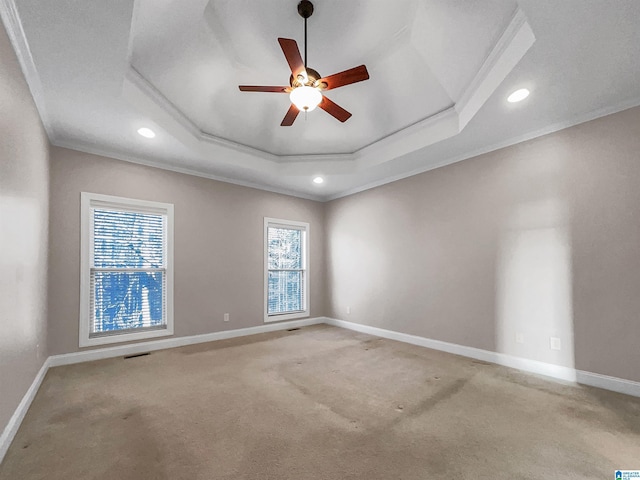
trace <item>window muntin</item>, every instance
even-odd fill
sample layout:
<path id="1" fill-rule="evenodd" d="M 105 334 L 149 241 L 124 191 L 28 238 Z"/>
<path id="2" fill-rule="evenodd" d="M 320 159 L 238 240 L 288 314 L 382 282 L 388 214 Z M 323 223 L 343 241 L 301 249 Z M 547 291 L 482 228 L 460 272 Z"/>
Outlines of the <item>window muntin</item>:
<path id="1" fill-rule="evenodd" d="M 300 222 L 291 222 L 274 219 L 265 219 L 265 240 L 266 246 L 265 257 L 265 321 L 275 321 L 302 317 L 307 316 L 308 310 L 307 292 L 308 288 L 307 262 L 308 236 L 308 224 Z"/>
<path id="2" fill-rule="evenodd" d="M 92 194 L 82 193 L 83 226 L 82 304 L 80 331 L 80 345 L 84 346 L 154 337 L 173 334 L 172 307 L 172 267 L 173 205 Z"/>

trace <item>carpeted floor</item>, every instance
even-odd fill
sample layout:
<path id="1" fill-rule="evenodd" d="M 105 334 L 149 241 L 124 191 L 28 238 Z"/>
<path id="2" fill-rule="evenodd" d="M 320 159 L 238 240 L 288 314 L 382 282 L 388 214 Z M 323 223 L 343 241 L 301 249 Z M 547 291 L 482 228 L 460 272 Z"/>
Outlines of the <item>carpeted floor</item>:
<path id="1" fill-rule="evenodd" d="M 640 469 L 640 399 L 591 388 L 562 385 L 502 367 L 328 326 L 316 326 L 290 332 L 278 332 L 157 352 L 131 359 L 118 358 L 50 369 L 0 469 L 0 480 L 61 479 L 143 480 L 147 479 L 332 480 L 355 479 L 613 479 L 615 469 Z"/>

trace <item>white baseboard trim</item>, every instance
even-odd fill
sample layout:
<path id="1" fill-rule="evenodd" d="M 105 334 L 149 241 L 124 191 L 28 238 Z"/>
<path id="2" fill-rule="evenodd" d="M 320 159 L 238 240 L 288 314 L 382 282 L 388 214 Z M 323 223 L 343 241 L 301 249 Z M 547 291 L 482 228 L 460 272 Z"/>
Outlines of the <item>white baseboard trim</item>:
<path id="1" fill-rule="evenodd" d="M 640 397 L 640 382 L 633 381 L 605 375 L 580 370 L 576 370 L 577 383 L 591 386 L 624 394 L 637 397 Z"/>
<path id="2" fill-rule="evenodd" d="M 31 385 L 0 436 L 0 464 L 4 458 L 49 368 L 53 367 L 140 353 L 226 339 L 325 323 L 325 317 L 310 318 L 274 323 L 245 328 L 184 337 L 179 337 L 97 349 L 51 356 L 46 359 Z"/>
<path id="3" fill-rule="evenodd" d="M 428 348 L 488 362 L 564 381 L 577 383 L 604 389 L 633 396 L 640 397 L 640 382 L 633 381 L 574 369 L 569 367 L 560 366 L 538 361 L 446 342 L 365 325 L 332 318 L 326 318 L 325 323 L 331 325 L 385 338 Z"/>
<path id="4" fill-rule="evenodd" d="M 459 355 L 561 380 L 583 384 L 633 396 L 640 397 L 640 383 L 619 378 L 574 369 L 456 344 L 326 317 L 315 317 L 304 319 L 272 323 L 251 327 L 191 336 L 158 340 L 51 356 L 44 363 L 0 436 L 0 463 L 1 463 L 23 420 L 49 368 L 127 355 L 233 338 L 320 324 L 326 324 L 389 339 Z"/>
<path id="5" fill-rule="evenodd" d="M 34 380 L 22 399 L 8 423 L 0 436 L 0 462 L 1 464 L 32 402 L 36 395 L 49 367 L 49 358 L 47 358 L 36 375 Z"/>
<path id="6" fill-rule="evenodd" d="M 115 346 L 57 355 L 49 357 L 49 366 L 52 367 L 73 364 L 147 352 L 227 339 L 245 336 L 325 323 L 325 317 L 310 318 L 272 323 L 257 326 L 190 336 L 179 337 Z"/>

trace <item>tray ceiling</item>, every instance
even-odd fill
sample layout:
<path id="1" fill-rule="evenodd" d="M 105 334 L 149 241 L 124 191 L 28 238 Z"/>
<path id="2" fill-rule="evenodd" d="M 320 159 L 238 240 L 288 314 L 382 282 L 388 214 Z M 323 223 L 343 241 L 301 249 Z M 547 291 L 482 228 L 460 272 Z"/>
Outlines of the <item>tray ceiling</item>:
<path id="1" fill-rule="evenodd" d="M 324 76 L 366 63 L 371 80 L 327 92 L 328 97 L 354 114 L 344 125 L 319 109 L 299 117 L 292 127 L 278 126 L 289 105 L 288 95 L 239 92 L 238 84 L 287 85 L 290 72 L 276 38 L 294 38 L 303 49 L 303 22 L 296 12 L 297 1 L 193 0 L 186 1 L 148 0 L 43 2 L 36 0 L 1 0 L 2 14 L 49 135 L 53 144 L 317 199 L 331 198 L 422 171 L 586 119 L 640 103 L 639 73 L 640 35 L 633 19 L 640 18 L 640 3 L 632 0 L 556 1 L 548 0 L 406 0 L 390 2 L 346 2 L 338 0 L 315 0 L 315 12 L 308 22 L 308 64 Z M 533 95 L 521 104 L 506 104 L 506 95 L 520 86 L 529 88 Z M 145 125 L 158 133 L 154 140 L 142 139 L 135 131 Z M 326 182 L 321 187 L 310 182 L 314 175 L 324 175 Z"/>

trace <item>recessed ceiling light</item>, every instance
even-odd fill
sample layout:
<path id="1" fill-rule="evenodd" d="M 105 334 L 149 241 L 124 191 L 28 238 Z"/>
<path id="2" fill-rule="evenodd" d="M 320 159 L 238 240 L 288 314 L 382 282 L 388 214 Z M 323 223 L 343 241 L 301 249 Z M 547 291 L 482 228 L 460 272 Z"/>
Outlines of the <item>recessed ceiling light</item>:
<path id="1" fill-rule="evenodd" d="M 523 100 L 528 97 L 530 93 L 528 89 L 523 88 L 515 91 L 508 96 L 507 100 L 511 103 L 515 103 Z"/>
<path id="2" fill-rule="evenodd" d="M 138 130 L 137 132 L 142 136 L 146 138 L 153 138 L 156 136 L 155 132 L 148 128 L 144 127 L 139 129 Z"/>
<path id="3" fill-rule="evenodd" d="M 323 177 L 319 176 L 318 176 L 314 178 L 313 181 L 316 184 L 322 184 L 324 181 Z"/>

